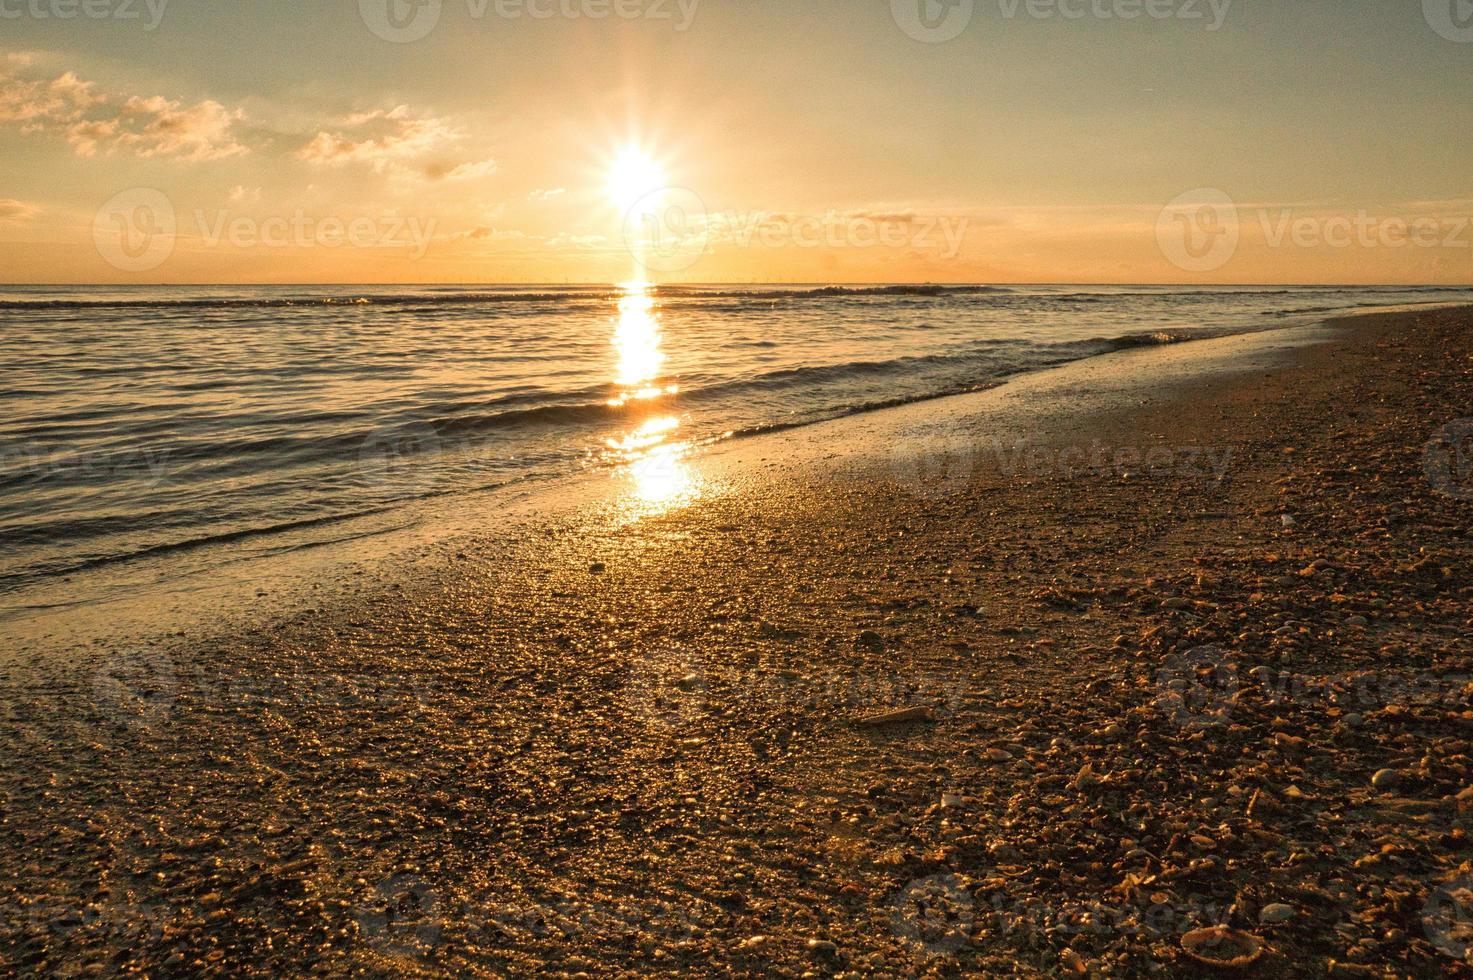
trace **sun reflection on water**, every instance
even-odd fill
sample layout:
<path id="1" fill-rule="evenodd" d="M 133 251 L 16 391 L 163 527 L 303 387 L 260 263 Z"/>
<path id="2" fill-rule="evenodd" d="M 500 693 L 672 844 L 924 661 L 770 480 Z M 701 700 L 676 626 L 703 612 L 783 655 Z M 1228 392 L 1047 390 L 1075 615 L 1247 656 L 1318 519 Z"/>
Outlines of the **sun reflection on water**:
<path id="1" fill-rule="evenodd" d="M 678 394 L 678 385 L 662 382 L 661 373 L 666 358 L 661 348 L 660 319 L 649 283 L 625 283 L 618 304 L 618 317 L 612 341 L 616 352 L 615 383 L 618 389 L 609 406 L 634 411 L 646 409 L 651 413 L 637 418 L 633 428 L 606 440 L 608 457 L 623 466 L 632 484 L 633 497 L 645 511 L 659 512 L 692 501 L 698 493 L 691 469 L 684 459 L 691 445 L 675 438 L 681 421 L 656 402 Z"/>

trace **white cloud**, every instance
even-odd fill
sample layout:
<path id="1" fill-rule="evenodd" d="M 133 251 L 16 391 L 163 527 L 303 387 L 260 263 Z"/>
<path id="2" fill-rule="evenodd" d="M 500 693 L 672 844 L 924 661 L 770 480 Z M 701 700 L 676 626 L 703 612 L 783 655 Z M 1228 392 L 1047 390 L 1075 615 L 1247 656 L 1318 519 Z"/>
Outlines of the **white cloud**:
<path id="1" fill-rule="evenodd" d="M 334 131 L 320 130 L 295 156 L 317 166 L 360 165 L 395 178 L 434 181 L 480 179 L 497 173 L 498 165 L 494 159 L 467 159 L 456 149 L 466 135 L 448 119 L 429 115 L 417 115 L 406 106 L 355 113 L 342 118 Z"/>
<path id="2" fill-rule="evenodd" d="M 101 94 L 95 85 L 70 70 L 52 79 L 26 78 L 0 68 L 0 123 L 18 124 L 22 132 L 62 136 L 77 155 L 86 157 L 121 149 L 143 157 L 168 157 L 191 161 L 209 160 L 245 154 L 249 149 L 234 137 L 232 127 L 244 117 L 243 110 L 230 110 L 210 99 L 192 105 L 160 96 L 145 97 Z M 11 55 L 6 57 L 6 64 L 25 69 L 35 59 Z"/>

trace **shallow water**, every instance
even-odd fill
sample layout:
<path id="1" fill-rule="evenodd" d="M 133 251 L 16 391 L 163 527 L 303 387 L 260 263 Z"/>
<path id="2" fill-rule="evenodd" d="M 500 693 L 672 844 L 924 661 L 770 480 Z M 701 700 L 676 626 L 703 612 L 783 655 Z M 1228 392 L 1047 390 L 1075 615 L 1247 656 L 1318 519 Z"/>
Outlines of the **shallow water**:
<path id="1" fill-rule="evenodd" d="M 91 566 L 392 509 L 406 501 L 676 453 L 693 444 L 993 385 L 1009 375 L 1128 347 L 1270 328 L 1373 306 L 1470 300 L 1473 290 L 1415 289 L 1088 287 L 285 287 L 7 287 L 0 290 L 0 365 L 7 380 L 0 423 L 0 592 Z"/>

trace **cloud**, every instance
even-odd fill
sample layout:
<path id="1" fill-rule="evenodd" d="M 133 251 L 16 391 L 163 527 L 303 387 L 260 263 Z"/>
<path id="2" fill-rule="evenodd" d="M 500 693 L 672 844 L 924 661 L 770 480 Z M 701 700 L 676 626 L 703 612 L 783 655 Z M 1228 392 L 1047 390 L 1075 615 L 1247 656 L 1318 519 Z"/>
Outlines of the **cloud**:
<path id="1" fill-rule="evenodd" d="M 206 100 L 191 106 L 161 97 L 144 98 L 133 96 L 124 103 L 121 118 L 138 127 L 117 135 L 117 145 L 130 148 L 141 157 L 167 156 L 192 161 L 221 159 L 247 153 L 249 149 L 234 139 L 231 132 L 233 125 L 245 117 L 242 110 L 229 110 L 216 101 Z"/>
<path id="2" fill-rule="evenodd" d="M 96 94 L 92 83 L 83 81 L 70 71 L 50 81 L 19 78 L 0 71 L 0 123 L 19 123 L 23 132 L 35 132 L 79 119 L 90 109 L 104 102 L 105 98 Z"/>
<path id="3" fill-rule="evenodd" d="M 38 207 L 13 199 L 0 199 L 0 222 L 15 222 L 26 221 L 38 214 L 40 210 Z"/>
<path id="4" fill-rule="evenodd" d="M 482 241 L 503 241 L 524 240 L 528 238 L 525 232 L 514 229 L 496 229 L 482 225 L 454 234 L 452 239 Z"/>
<path id="5" fill-rule="evenodd" d="M 534 190 L 528 194 L 528 199 L 536 201 L 542 201 L 551 200 L 561 196 L 566 193 L 566 189 L 560 188 L 542 189 L 538 189 Z"/>
<path id="6" fill-rule="evenodd" d="M 363 165 L 375 172 L 396 178 L 432 181 L 477 179 L 493 175 L 499 169 L 495 159 L 466 159 L 454 151 L 465 134 L 448 119 L 429 115 L 417 115 L 405 105 L 392 108 L 355 113 L 342 118 L 333 131 L 321 130 L 296 153 L 297 158 L 317 166 Z"/>
<path id="7" fill-rule="evenodd" d="M 18 125 L 23 133 L 42 133 L 62 137 L 79 157 L 95 157 L 99 152 L 128 151 L 142 157 L 167 157 L 190 161 L 215 160 L 250 152 L 232 133 L 234 125 L 245 117 L 242 110 L 231 110 L 210 99 L 191 105 L 161 96 L 111 95 L 99 92 L 95 84 L 68 71 L 52 79 L 24 78 L 0 67 L 0 123 Z M 35 60 L 8 55 L 5 64 L 25 68 Z"/>
<path id="8" fill-rule="evenodd" d="M 457 139 L 460 134 L 444 120 L 432 116 L 414 117 L 405 105 L 389 110 L 378 110 L 351 115 L 342 119 L 342 128 L 353 132 L 335 132 L 321 131 L 296 154 L 301 160 L 320 165 L 342 165 L 352 163 L 364 163 L 381 172 L 403 165 L 404 161 L 434 152 Z"/>
<path id="9" fill-rule="evenodd" d="M 424 167 L 424 175 L 430 180 L 469 180 L 492 176 L 498 171 L 498 164 L 493 158 L 475 162 L 467 162 L 451 165 L 436 163 L 429 164 Z"/>

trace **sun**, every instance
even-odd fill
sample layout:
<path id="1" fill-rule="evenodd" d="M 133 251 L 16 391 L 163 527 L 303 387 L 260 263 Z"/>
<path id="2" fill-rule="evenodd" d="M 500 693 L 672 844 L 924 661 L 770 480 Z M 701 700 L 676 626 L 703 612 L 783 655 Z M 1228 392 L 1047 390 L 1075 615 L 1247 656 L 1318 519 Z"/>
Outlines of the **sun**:
<path id="1" fill-rule="evenodd" d="M 608 191 L 611 201 L 622 210 L 628 210 L 643 198 L 666 187 L 666 178 L 660 165 L 648 154 L 636 146 L 627 146 L 618 153 L 610 167 L 608 179 Z"/>

